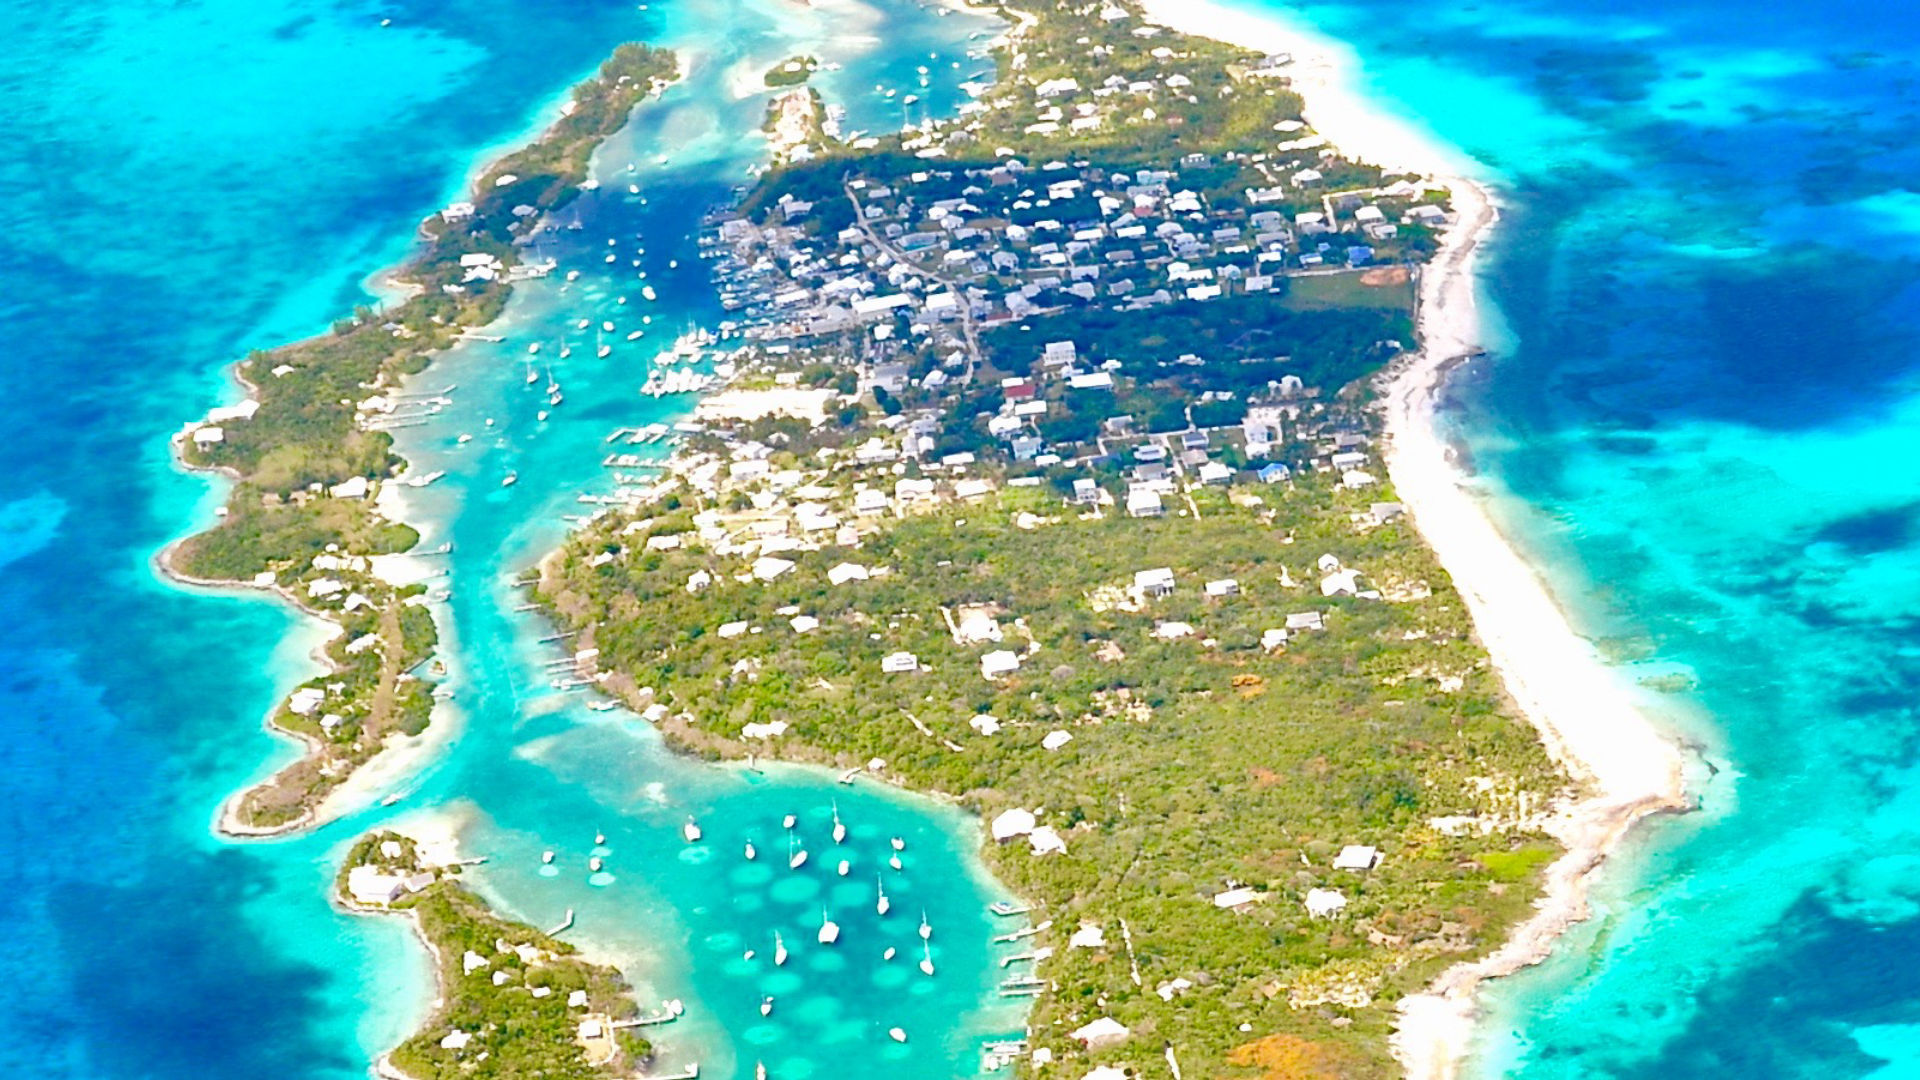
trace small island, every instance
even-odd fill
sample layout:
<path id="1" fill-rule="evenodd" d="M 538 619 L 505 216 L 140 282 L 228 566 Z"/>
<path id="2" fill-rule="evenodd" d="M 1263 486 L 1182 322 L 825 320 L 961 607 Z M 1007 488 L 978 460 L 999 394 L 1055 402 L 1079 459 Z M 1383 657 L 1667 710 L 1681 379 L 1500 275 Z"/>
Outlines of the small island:
<path id="1" fill-rule="evenodd" d="M 800 55 L 788 59 L 770 68 L 763 77 L 765 85 L 769 88 L 787 88 L 805 84 L 820 67 L 820 62 L 814 57 L 807 55 Z"/>
<path id="2" fill-rule="evenodd" d="M 652 1058 L 652 1044 L 636 1034 L 638 1010 L 619 971 L 581 959 L 574 947 L 530 926 L 500 918 L 457 879 L 458 867 L 432 864 L 413 839 L 387 830 L 364 836 L 350 851 L 336 882 L 336 900 L 350 910 L 365 914 L 407 915 L 434 957 L 440 1004 L 422 1028 L 378 1062 L 378 1073 L 396 1080 L 458 1080 L 462 1078 L 593 1080 L 631 1075 Z"/>
<path id="3" fill-rule="evenodd" d="M 515 281 L 546 274 L 553 266 L 524 260 L 521 247 L 548 214 L 579 194 L 593 149 L 623 125 L 634 106 L 669 83 L 675 72 L 674 54 L 633 42 L 618 47 L 593 78 L 577 86 L 558 120 L 534 142 L 491 165 L 476 182 L 471 199 L 451 205 L 421 224 L 419 252 L 390 276 L 409 296 L 379 310 L 364 306 L 319 337 L 247 356 L 235 370 L 249 397 L 185 427 L 174 440 L 177 456 L 188 468 L 221 472 L 235 482 L 215 526 L 170 546 L 159 556 L 163 571 L 188 584 L 265 588 L 342 629 L 323 654 L 329 670 L 296 688 L 268 717 L 273 729 L 301 740 L 306 754 L 264 783 L 237 795 L 223 809 L 219 828 L 231 835 L 268 835 L 311 826 L 323 818 L 324 801 L 397 736 L 418 735 L 430 723 L 434 688 L 423 669 L 438 641 L 427 588 L 405 584 L 413 574 L 392 558 L 415 547 L 419 534 L 384 509 L 393 484 L 420 485 L 434 478 L 406 476 L 390 431 L 438 412 L 442 396 L 402 392 L 399 381 L 502 312 Z"/>

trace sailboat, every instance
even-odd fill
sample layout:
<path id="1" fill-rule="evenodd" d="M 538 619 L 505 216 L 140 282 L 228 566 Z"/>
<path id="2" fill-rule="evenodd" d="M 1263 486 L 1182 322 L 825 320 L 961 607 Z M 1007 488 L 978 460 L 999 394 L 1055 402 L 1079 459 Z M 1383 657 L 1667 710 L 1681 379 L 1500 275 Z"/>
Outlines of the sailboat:
<path id="1" fill-rule="evenodd" d="M 793 829 L 796 824 L 796 816 L 790 813 L 784 816 L 783 827 L 789 830 Z"/>
<path id="2" fill-rule="evenodd" d="M 889 866 L 897 871 L 902 870 L 903 866 L 902 862 L 897 853 L 889 858 Z"/>
<path id="3" fill-rule="evenodd" d="M 889 1035 L 895 1042 L 904 1043 L 907 1041 L 907 1035 L 904 1029 L 896 1026 L 889 1030 Z"/>
<path id="4" fill-rule="evenodd" d="M 770 1015 L 773 1009 L 774 999 L 772 996 L 766 996 L 761 1003 L 760 1008 L 760 1013 L 763 1017 Z"/>
<path id="5" fill-rule="evenodd" d="M 566 341 L 563 334 L 560 340 L 559 350 L 558 354 L 560 358 L 568 358 L 571 354 L 571 350 L 570 346 Z"/>
<path id="6" fill-rule="evenodd" d="M 794 836 L 790 832 L 789 837 L 789 846 L 790 850 L 789 865 L 790 869 L 797 869 L 806 862 L 807 856 L 805 849 L 796 847 Z"/>
<path id="7" fill-rule="evenodd" d="M 837 941 L 840 931 L 839 925 L 829 918 L 825 909 L 823 907 L 823 922 L 818 934 L 818 942 L 824 945 L 831 945 Z"/>
<path id="8" fill-rule="evenodd" d="M 597 348 L 596 353 L 597 357 L 602 358 L 609 356 L 612 350 L 611 346 L 605 344 L 600 334 L 597 331 L 596 336 Z"/>
<path id="9" fill-rule="evenodd" d="M 698 842 L 703 834 L 695 819 L 690 815 L 682 829 L 684 839 L 689 844 Z"/>
<path id="10" fill-rule="evenodd" d="M 924 941 L 930 939 L 932 932 L 932 928 L 923 909 L 922 917 L 918 929 L 919 935 Z"/>
<path id="11" fill-rule="evenodd" d="M 784 965 L 788 956 L 788 952 L 778 931 L 774 932 L 775 941 L 774 964 L 778 966 Z"/>
<path id="12" fill-rule="evenodd" d="M 756 1062 L 755 1073 L 756 1080 L 767 1080 L 768 1074 L 764 1063 Z"/>
<path id="13" fill-rule="evenodd" d="M 850 861 L 842 859 L 838 864 L 836 870 L 838 876 L 847 876 L 850 869 Z"/>
<path id="14" fill-rule="evenodd" d="M 884 916 L 889 913 L 891 902 L 885 893 L 883 880 L 877 875 L 876 880 L 877 888 L 876 911 L 878 915 Z"/>
<path id="15" fill-rule="evenodd" d="M 747 861 L 753 861 L 756 857 L 756 850 L 754 845 L 750 839 L 745 842 L 744 851 L 744 856 Z"/>
<path id="16" fill-rule="evenodd" d="M 897 955 L 897 950 L 890 946 L 883 952 L 883 960 L 890 961 Z"/>
<path id="17" fill-rule="evenodd" d="M 532 386 L 538 383 L 540 376 L 538 372 L 530 363 L 527 368 L 525 383 L 528 386 Z"/>
<path id="18" fill-rule="evenodd" d="M 894 851 L 902 851 L 906 845 L 904 839 L 896 836 L 891 839 L 891 845 Z"/>
<path id="19" fill-rule="evenodd" d="M 833 819 L 833 839 L 836 844 L 844 842 L 848 831 L 838 816 L 836 801 L 833 805 L 832 815 Z"/>
<path id="20" fill-rule="evenodd" d="M 935 972 L 935 968 L 930 956 L 930 945 L 923 942 L 923 959 L 919 965 L 921 971 L 928 976 L 932 976 Z"/>
<path id="21" fill-rule="evenodd" d="M 541 343 L 537 341 L 529 343 L 527 351 L 531 355 L 536 354 L 540 351 Z"/>

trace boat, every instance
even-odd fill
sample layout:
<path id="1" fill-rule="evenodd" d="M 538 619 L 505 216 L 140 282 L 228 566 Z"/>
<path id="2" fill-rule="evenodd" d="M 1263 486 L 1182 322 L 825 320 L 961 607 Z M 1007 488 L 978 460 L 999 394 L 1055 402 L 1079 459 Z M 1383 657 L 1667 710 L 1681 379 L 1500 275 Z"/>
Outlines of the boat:
<path id="1" fill-rule="evenodd" d="M 889 1029 L 889 1035 L 895 1042 L 904 1043 L 908 1040 L 905 1030 L 897 1026 Z"/>
<path id="2" fill-rule="evenodd" d="M 847 876 L 850 870 L 850 861 L 842 859 L 838 864 L 836 870 L 838 876 Z"/>
<path id="3" fill-rule="evenodd" d="M 820 944 L 827 945 L 833 944 L 839 939 L 840 927 L 828 917 L 826 912 L 823 908 L 823 922 L 817 936 Z"/>
<path id="4" fill-rule="evenodd" d="M 752 861 L 756 858 L 756 849 L 750 839 L 745 842 L 744 851 L 745 860 Z"/>
<path id="5" fill-rule="evenodd" d="M 928 976 L 933 976 L 935 972 L 935 968 L 930 955 L 930 947 L 927 943 L 923 942 L 923 959 L 919 965 L 920 970 Z"/>
<path id="6" fill-rule="evenodd" d="M 997 901 L 989 905 L 990 912 L 997 916 L 1006 917 L 1021 914 L 1031 910 L 1029 906 L 1006 901 Z"/>
<path id="7" fill-rule="evenodd" d="M 743 959 L 750 961 L 757 955 L 755 950 L 751 949 L 746 949 L 743 954 Z"/>
<path id="8" fill-rule="evenodd" d="M 833 806 L 832 816 L 833 822 L 833 839 L 836 844 L 844 842 L 848 831 L 838 816 L 837 801 Z"/>
<path id="9" fill-rule="evenodd" d="M 464 444 L 470 442 L 473 436 L 469 433 L 462 433 L 457 438 L 456 442 L 459 444 Z"/>
<path id="10" fill-rule="evenodd" d="M 885 894 L 883 880 L 876 876 L 877 890 L 876 913 L 881 916 L 885 916 L 890 910 L 891 901 Z"/>
<path id="11" fill-rule="evenodd" d="M 564 280 L 571 282 L 578 280 L 581 271 L 576 270 L 569 270 Z"/>
<path id="12" fill-rule="evenodd" d="M 892 838 L 890 842 L 893 850 L 897 852 L 904 850 L 905 844 L 904 839 L 896 836 Z"/>
<path id="13" fill-rule="evenodd" d="M 790 869 L 797 869 L 805 863 L 808 855 L 804 848 L 796 847 L 795 838 L 790 835 L 789 840 L 790 853 L 789 862 Z"/>
<path id="14" fill-rule="evenodd" d="M 654 288 L 650 285 L 646 285 L 642 287 L 641 292 L 644 298 L 649 301 L 653 301 L 657 300 L 657 294 Z"/>
<path id="15" fill-rule="evenodd" d="M 596 846 L 605 844 L 606 839 L 603 833 L 596 832 L 594 839 L 594 843 Z"/>
<path id="16" fill-rule="evenodd" d="M 795 815 L 790 813 L 784 816 L 783 827 L 790 830 L 794 828 L 797 820 Z"/>
<path id="17" fill-rule="evenodd" d="M 501 482 L 501 487 L 508 487 L 517 482 L 517 472 L 509 471 L 503 478 Z"/>
<path id="18" fill-rule="evenodd" d="M 902 870 L 903 866 L 902 862 L 897 853 L 890 857 L 889 862 L 890 867 L 897 871 Z"/>
<path id="19" fill-rule="evenodd" d="M 883 960 L 890 961 L 897 955 L 897 950 L 893 947 L 888 947 L 883 954 Z"/>
<path id="20" fill-rule="evenodd" d="M 786 961 L 788 956 L 788 952 L 778 931 L 774 932 L 775 941 L 774 962 L 776 966 L 783 965 Z"/>
<path id="21" fill-rule="evenodd" d="M 695 819 L 690 816 L 682 828 L 683 837 L 688 844 L 699 842 L 703 834 Z"/>
<path id="22" fill-rule="evenodd" d="M 756 1062 L 755 1073 L 756 1080 L 767 1080 L 768 1074 L 764 1063 Z"/>
<path id="23" fill-rule="evenodd" d="M 395 792 L 387 795 L 380 800 L 380 806 L 387 807 L 395 805 L 404 798 L 404 794 L 399 792 Z"/>
<path id="24" fill-rule="evenodd" d="M 772 996 L 765 996 L 760 1005 L 760 1013 L 763 1017 L 769 1015 L 773 1011 L 774 999 Z"/>
<path id="25" fill-rule="evenodd" d="M 930 939 L 932 932 L 932 928 L 923 909 L 922 917 L 918 929 L 919 935 L 924 941 Z"/>
<path id="26" fill-rule="evenodd" d="M 594 856 L 590 858 L 588 865 L 590 871 L 595 873 L 600 872 L 604 864 L 600 856 Z"/>
<path id="27" fill-rule="evenodd" d="M 529 386 L 537 384 L 540 378 L 539 373 L 529 364 L 526 375 L 525 384 Z"/>
<path id="28" fill-rule="evenodd" d="M 530 355 L 539 353 L 542 344 L 538 341 L 529 343 L 527 351 Z"/>
<path id="29" fill-rule="evenodd" d="M 555 858 L 555 853 L 551 850 L 547 850 L 543 852 L 541 860 L 543 864 L 551 864 Z"/>

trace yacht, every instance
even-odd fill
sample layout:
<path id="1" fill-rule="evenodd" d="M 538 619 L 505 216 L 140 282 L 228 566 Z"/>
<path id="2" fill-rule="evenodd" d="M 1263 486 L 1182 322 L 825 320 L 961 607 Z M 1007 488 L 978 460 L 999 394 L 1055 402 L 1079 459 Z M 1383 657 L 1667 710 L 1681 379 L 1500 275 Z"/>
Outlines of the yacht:
<path id="1" fill-rule="evenodd" d="M 698 842 L 703 834 L 695 819 L 690 816 L 683 826 L 682 830 L 684 841 L 690 844 Z"/>
<path id="2" fill-rule="evenodd" d="M 930 955 L 930 947 L 927 943 L 923 942 L 923 959 L 919 965 L 920 970 L 929 977 L 935 974 L 935 968 Z"/>
<path id="3" fill-rule="evenodd" d="M 932 932 L 932 928 L 923 909 L 922 917 L 918 929 L 919 935 L 924 941 L 930 939 Z"/>
<path id="4" fill-rule="evenodd" d="M 789 862 L 790 869 L 797 869 L 806 862 L 808 855 L 804 848 L 796 846 L 795 839 L 790 833 L 789 840 L 790 853 Z"/>
<path id="5" fill-rule="evenodd" d="M 824 945 L 834 944 L 838 939 L 840 931 L 839 925 L 831 920 L 823 908 L 823 922 L 818 934 L 818 942 Z"/>
<path id="6" fill-rule="evenodd" d="M 842 859 L 838 864 L 836 870 L 838 876 L 847 876 L 850 870 L 850 861 Z"/>
<path id="7" fill-rule="evenodd" d="M 745 842 L 744 851 L 744 856 L 747 861 L 753 861 L 756 857 L 756 849 L 750 839 Z"/>
<path id="8" fill-rule="evenodd" d="M 788 952 L 778 931 L 774 932 L 775 941 L 774 964 L 778 966 L 784 965 L 788 956 Z"/>
<path id="9" fill-rule="evenodd" d="M 772 996 L 765 996 L 760 1005 L 760 1013 L 763 1017 L 769 1015 L 773 1011 L 774 999 Z"/>
<path id="10" fill-rule="evenodd" d="M 884 882 L 877 876 L 876 880 L 877 888 L 876 913 L 882 917 L 889 913 L 891 903 L 884 891 Z"/>
<path id="11" fill-rule="evenodd" d="M 841 821 L 837 811 L 837 802 L 833 807 L 833 839 L 836 844 L 844 842 L 847 834 L 847 829 Z"/>

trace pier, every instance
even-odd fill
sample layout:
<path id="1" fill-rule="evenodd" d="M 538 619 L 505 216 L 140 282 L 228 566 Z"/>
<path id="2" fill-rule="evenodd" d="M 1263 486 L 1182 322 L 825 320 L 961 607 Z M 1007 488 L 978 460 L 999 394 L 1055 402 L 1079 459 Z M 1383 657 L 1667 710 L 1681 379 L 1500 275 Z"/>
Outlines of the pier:
<path id="1" fill-rule="evenodd" d="M 996 943 L 1009 943 L 1033 936 L 1051 927 L 1052 924 L 1050 920 L 1037 925 L 1024 928 L 1006 934 L 993 937 L 992 941 Z"/>
<path id="2" fill-rule="evenodd" d="M 575 921 L 575 912 L 573 908 L 567 908 L 563 921 L 546 932 L 548 937 L 555 937 L 571 928 Z"/>

